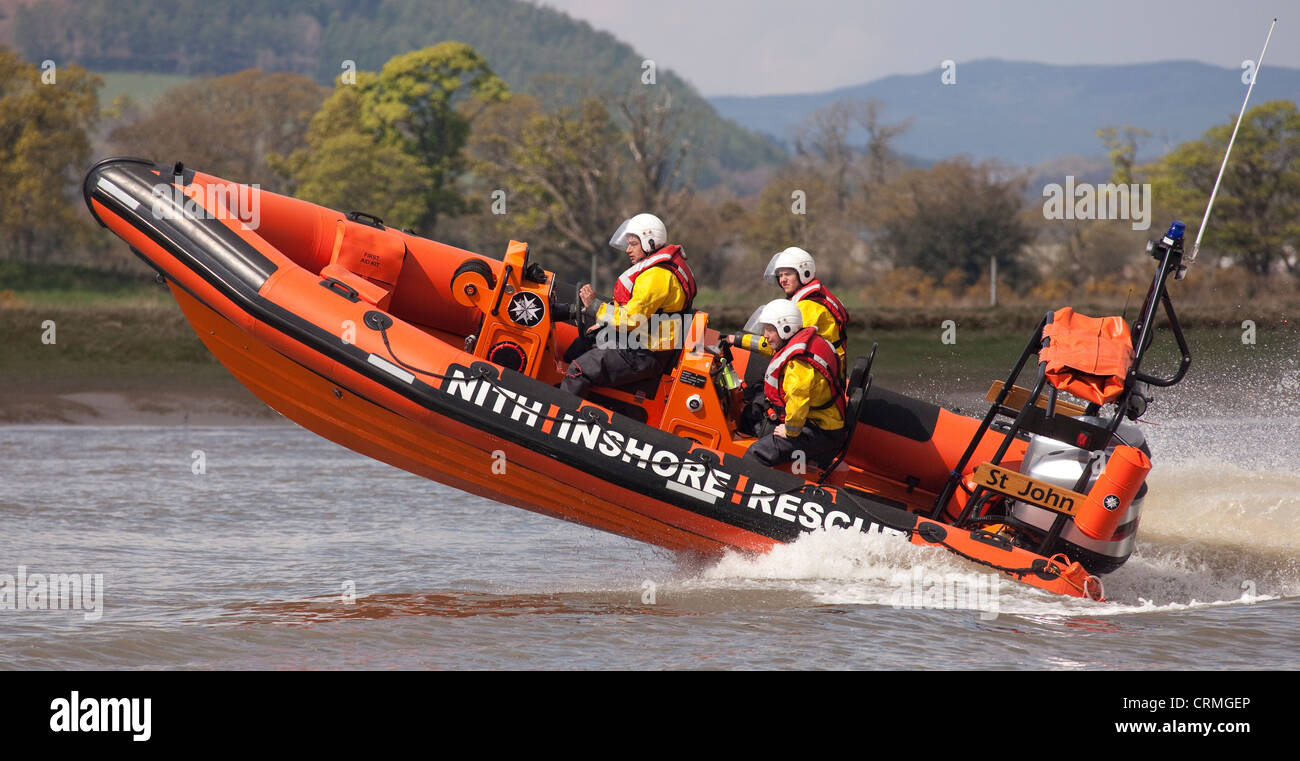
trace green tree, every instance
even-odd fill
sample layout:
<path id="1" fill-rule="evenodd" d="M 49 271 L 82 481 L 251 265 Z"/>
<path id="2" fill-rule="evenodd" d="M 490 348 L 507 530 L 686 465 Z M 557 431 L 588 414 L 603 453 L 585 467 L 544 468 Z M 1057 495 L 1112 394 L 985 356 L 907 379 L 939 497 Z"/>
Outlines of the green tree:
<path id="1" fill-rule="evenodd" d="M 376 143 L 371 137 L 354 131 L 345 131 L 325 137 L 316 142 L 311 153 L 299 152 L 281 165 L 298 177 L 297 196 L 333 209 L 365 211 L 382 217 L 386 224 L 402 229 L 415 229 L 428 214 L 424 196 L 429 183 L 427 170 L 413 157 L 393 146 Z"/>
<path id="2" fill-rule="evenodd" d="M 907 171 L 883 186 L 873 196 L 870 222 L 879 235 L 879 241 L 897 266 L 914 266 L 939 279 L 956 267 L 973 282 L 989 269 L 989 259 L 996 256 L 1000 275 L 1015 283 L 1023 274 L 1022 250 L 1034 237 L 1022 213 L 1024 176 L 1009 174 L 991 162 L 972 164 L 966 157 L 944 161 L 929 168 Z"/>
<path id="3" fill-rule="evenodd" d="M 305 146 L 308 124 L 329 92 L 301 74 L 265 73 L 255 69 L 210 79 L 198 80 L 167 91 L 155 104 L 148 115 L 111 132 L 109 140 L 115 152 L 146 157 L 163 162 L 184 161 L 187 166 L 228 179 L 246 183 L 256 183 L 273 190 L 292 190 L 287 177 L 278 174 L 267 160 L 267 155 L 286 155 Z"/>
<path id="4" fill-rule="evenodd" d="M 1279 262 L 1293 273 L 1300 273 L 1300 115 L 1294 102 L 1278 100 L 1265 103 L 1249 110 L 1243 119 L 1215 203 L 1202 247 L 1234 260 L 1256 275 L 1267 275 Z M 1144 168 L 1151 183 L 1158 214 L 1185 219 L 1189 238 L 1194 239 L 1233 128 L 1231 122 L 1209 129 L 1200 140 L 1184 143 L 1161 159 Z"/>
<path id="5" fill-rule="evenodd" d="M 379 73 L 358 72 L 355 84 L 340 83 L 313 118 L 307 134 L 308 148 L 288 158 L 282 165 L 291 170 L 304 198 L 328 205 L 340 198 L 354 199 L 347 185 L 365 172 L 379 171 L 383 183 L 418 186 L 418 207 L 404 206 L 399 216 L 412 216 L 411 225 L 422 235 L 433 236 L 439 216 L 462 214 L 467 204 L 455 186 L 467 166 L 463 151 L 473 119 L 489 104 L 509 97 L 507 87 L 470 46 L 455 41 L 438 45 L 391 58 Z M 363 145 L 367 139 L 372 145 L 353 157 L 338 147 Z M 391 218 L 395 212 L 375 206 L 372 212 Z M 358 201 L 352 200 L 343 205 L 355 207 Z"/>
<path id="6" fill-rule="evenodd" d="M 427 168 L 397 146 L 384 144 L 355 127 L 361 122 L 361 91 L 355 86 L 341 86 L 322 105 L 309 124 L 306 137 L 308 148 L 297 150 L 288 156 L 272 155 L 268 160 L 276 171 L 292 178 L 294 195 L 334 209 L 365 211 L 382 217 L 386 223 L 399 228 L 413 228 L 426 213 L 426 205 L 423 194 L 429 184 Z"/>
<path id="7" fill-rule="evenodd" d="M 0 46 L 0 236 L 10 257 L 29 259 L 71 239 L 81 225 L 78 213 L 80 179 L 89 161 L 90 147 L 88 135 L 95 125 L 99 112 L 97 92 L 103 81 L 75 65 L 62 65 L 50 71 L 54 81 L 42 80 L 43 71 Z"/>

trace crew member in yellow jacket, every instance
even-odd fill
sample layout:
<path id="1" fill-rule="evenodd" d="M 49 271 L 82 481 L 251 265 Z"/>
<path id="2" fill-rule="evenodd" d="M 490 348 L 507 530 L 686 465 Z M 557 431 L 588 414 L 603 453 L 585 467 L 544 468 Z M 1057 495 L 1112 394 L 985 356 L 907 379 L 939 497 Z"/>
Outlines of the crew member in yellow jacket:
<path id="1" fill-rule="evenodd" d="M 803 315 L 791 300 L 779 299 L 763 307 L 755 317 L 756 324 L 774 353 L 764 375 L 763 395 L 750 404 L 755 410 L 745 415 L 755 422 L 754 431 L 758 439 L 747 451 L 746 457 L 770 466 L 790 461 L 801 451 L 806 461 L 820 463 L 837 450 L 845 434 L 845 399 L 838 358 L 831 344 L 818 335 L 815 327 L 803 325 Z"/>
<path id="2" fill-rule="evenodd" d="M 683 334 L 682 314 L 691 310 L 696 290 L 695 279 L 680 246 L 666 244 L 666 227 L 658 217 L 650 214 L 639 214 L 623 222 L 610 241 L 611 246 L 626 251 L 631 266 L 618 277 L 612 302 L 599 301 L 589 283 L 578 290 L 584 313 L 596 323 L 587 331 L 594 339 L 594 346 L 572 360 L 560 388 L 583 397 L 591 385 L 618 387 L 659 375 L 670 369 L 680 351 Z"/>
<path id="3" fill-rule="evenodd" d="M 849 319 L 847 309 L 839 299 L 815 277 L 816 267 L 813 257 L 806 251 L 797 247 L 790 247 L 774 255 L 765 269 L 764 278 L 767 282 L 779 285 L 790 301 L 796 304 L 802 316 L 804 326 L 815 327 L 819 335 L 835 347 L 842 373 L 846 370 L 846 335 Z M 737 335 L 726 338 L 729 342 L 770 356 L 773 350 L 760 335 Z"/>

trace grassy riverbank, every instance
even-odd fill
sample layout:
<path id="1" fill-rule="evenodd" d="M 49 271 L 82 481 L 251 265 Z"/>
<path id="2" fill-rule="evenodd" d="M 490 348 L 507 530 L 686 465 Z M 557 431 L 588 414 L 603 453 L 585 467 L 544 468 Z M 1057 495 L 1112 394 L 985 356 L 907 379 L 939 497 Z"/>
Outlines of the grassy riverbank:
<path id="1" fill-rule="evenodd" d="M 146 423 L 221 422 L 270 418 L 271 414 L 207 352 L 166 290 L 159 288 L 144 291 L 134 290 L 99 297 L 80 291 L 23 292 L 0 309 L 0 422 Z"/>
<path id="2" fill-rule="evenodd" d="M 108 293 L 57 289 L 10 292 L 0 314 L 0 422 L 147 423 L 252 422 L 277 419 L 217 363 L 200 342 L 167 292 L 160 287 L 130 288 Z M 930 316 L 930 326 L 899 326 L 889 315 L 859 311 L 866 324 L 855 326 L 850 347 L 853 356 L 869 352 L 872 340 L 880 344 L 872 374 L 878 384 L 938 402 L 959 391 L 968 395 L 982 392 L 992 380 L 1006 374 L 1023 349 L 1036 318 L 1028 311 L 1007 309 L 998 321 L 995 310 L 950 308 Z M 1241 326 L 1199 327 L 1188 330 L 1196 376 L 1232 377 L 1287 373 L 1300 356 L 1300 334 L 1290 320 L 1258 325 L 1253 343 L 1243 343 Z M 1170 333 L 1163 329 L 1144 369 L 1166 376 L 1176 367 L 1176 354 Z M 955 326 L 945 332 L 942 320 L 952 320 Z"/>

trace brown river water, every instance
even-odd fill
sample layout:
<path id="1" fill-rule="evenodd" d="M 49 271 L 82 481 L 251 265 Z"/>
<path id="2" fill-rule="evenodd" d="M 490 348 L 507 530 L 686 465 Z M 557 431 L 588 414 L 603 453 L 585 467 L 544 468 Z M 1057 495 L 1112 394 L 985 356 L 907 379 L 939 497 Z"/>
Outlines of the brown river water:
<path id="1" fill-rule="evenodd" d="M 1205 388 L 1189 383 L 1165 395 L 1146 417 L 1154 464 L 1135 555 L 1104 580 L 1109 603 L 1065 599 L 991 575 L 947 553 L 911 546 L 891 536 L 842 533 L 814 534 L 764 556 L 690 562 L 656 548 L 471 496 L 357 455 L 286 422 L 246 426 L 0 425 L 0 669 L 914 669 L 1296 669 L 1300 661 L 1300 374 L 1285 368 L 1272 378 Z M 7 574 L 11 591 L 25 578 L 28 598 L 3 597 Z M 917 660 L 925 652 L 943 652 L 939 661 Z M 44 599 L 29 592 L 44 583 Z"/>

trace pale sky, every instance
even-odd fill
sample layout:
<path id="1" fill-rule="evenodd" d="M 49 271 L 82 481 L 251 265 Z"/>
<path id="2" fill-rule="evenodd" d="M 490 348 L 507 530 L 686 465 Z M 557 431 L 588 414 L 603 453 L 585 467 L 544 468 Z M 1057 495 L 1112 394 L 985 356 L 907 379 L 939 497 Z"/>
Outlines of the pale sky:
<path id="1" fill-rule="evenodd" d="M 811 93 L 859 84 L 893 74 L 913 74 L 937 69 L 945 59 L 958 62 L 989 58 L 1057 64 L 1115 64 L 1188 59 L 1231 68 L 1258 57 L 1272 18 L 1279 17 L 1264 64 L 1300 69 L 1300 3 L 1296 0 L 982 0 L 659 0 L 535 0 L 615 35 L 646 57 L 686 78 L 705 96 Z"/>

